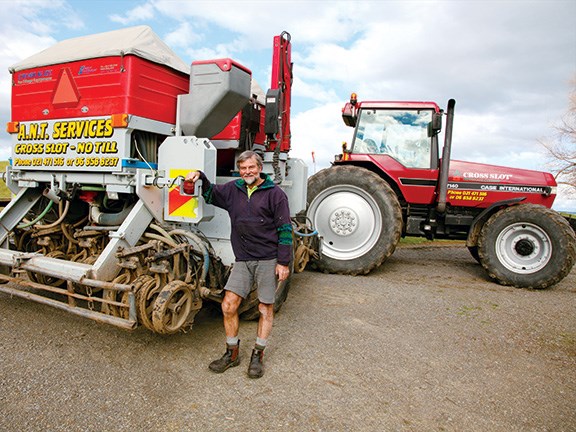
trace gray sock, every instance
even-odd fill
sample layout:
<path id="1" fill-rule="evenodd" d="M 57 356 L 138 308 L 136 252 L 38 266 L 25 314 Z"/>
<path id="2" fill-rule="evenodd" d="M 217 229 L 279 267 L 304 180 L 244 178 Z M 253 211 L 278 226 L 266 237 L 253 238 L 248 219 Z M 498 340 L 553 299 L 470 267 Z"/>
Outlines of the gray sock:
<path id="1" fill-rule="evenodd" d="M 258 337 L 257 336 L 255 348 L 259 350 L 264 350 L 267 344 L 267 339 L 262 339 Z"/>

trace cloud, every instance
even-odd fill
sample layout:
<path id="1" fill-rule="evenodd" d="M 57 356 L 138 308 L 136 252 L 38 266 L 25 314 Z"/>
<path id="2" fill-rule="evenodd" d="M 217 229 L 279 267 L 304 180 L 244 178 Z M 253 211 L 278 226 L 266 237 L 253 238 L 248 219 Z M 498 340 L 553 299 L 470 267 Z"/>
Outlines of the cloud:
<path id="1" fill-rule="evenodd" d="M 0 119 L 4 120 L 4 125 L 10 118 L 11 76 L 8 70 L 9 66 L 58 42 L 54 36 L 60 29 L 77 30 L 83 28 L 84 23 L 77 13 L 64 0 L 57 0 L 46 2 L 37 0 L 23 1 L 2 2 L 2 12 L 7 19 L 3 19 L 0 29 Z M 11 142 L 10 137 L 4 133 L 0 135 L 0 160 L 5 160 L 9 157 Z"/>
<path id="2" fill-rule="evenodd" d="M 309 174 L 313 173 L 313 168 L 311 152 L 315 152 L 316 166 L 317 170 L 330 166 L 330 162 L 334 161 L 334 155 L 342 153 L 342 145 L 343 141 L 350 143 L 353 129 L 345 126 L 341 117 L 341 109 L 344 104 L 337 102 L 326 104 L 298 113 L 292 117 L 291 125 L 292 135 L 292 149 L 290 153 L 291 157 L 299 158 L 305 161 L 309 166 Z"/>
<path id="3" fill-rule="evenodd" d="M 294 70 L 292 133 L 294 154 L 300 152 L 310 160 L 310 148 L 314 147 L 318 166 L 327 164 L 340 149 L 341 140 L 350 140 L 353 130 L 344 126 L 340 118 L 340 109 L 353 90 L 361 100 L 432 100 L 444 107 L 449 97 L 457 100 L 453 153 L 455 157 L 543 170 L 538 140 L 548 134 L 567 109 L 570 80 L 576 78 L 576 28 L 573 24 L 576 2 L 558 0 L 542 1 L 413 1 L 407 2 L 385 1 L 196 1 L 148 0 L 126 11 L 127 2 L 107 2 L 104 8 L 98 2 L 32 1 L 5 2 L 2 9 L 11 20 L 4 20 L 0 29 L 0 117 L 8 118 L 10 84 L 6 66 L 67 37 L 78 36 L 86 21 L 94 33 L 113 25 L 149 24 L 186 61 L 230 56 L 249 67 L 264 89 L 268 86 L 270 63 L 268 55 L 273 35 L 285 29 L 292 34 Z M 1 138 L 1 146 L 9 145 L 5 133 Z"/>
<path id="4" fill-rule="evenodd" d="M 260 1 L 256 0 L 240 1 L 190 1 L 156 0 L 150 2 L 161 14 L 176 20 L 196 19 L 204 23 L 208 26 L 217 26 L 240 35 L 241 43 L 252 48 L 263 48 L 268 46 L 269 37 L 283 30 L 298 33 L 299 40 L 305 43 L 330 40 L 337 41 L 345 41 L 354 31 L 352 25 L 358 2 L 338 2 L 332 5 L 321 2 L 311 1 Z"/>
<path id="5" fill-rule="evenodd" d="M 56 42 L 52 37 L 45 35 L 38 35 L 16 29 L 13 29 L 11 34 L 12 38 L 9 43 L 0 44 L 0 117 L 8 120 L 10 109 L 11 85 L 11 76 L 8 70 L 10 66 L 25 57 L 37 52 L 39 47 L 47 48 Z"/>
<path id="6" fill-rule="evenodd" d="M 199 43 L 205 39 L 205 35 L 200 31 L 198 31 L 196 26 L 189 22 L 181 22 L 175 30 L 166 34 L 164 40 L 169 46 L 174 48 L 179 47 L 183 47 L 185 48 L 192 44 L 195 45 Z"/>
<path id="7" fill-rule="evenodd" d="M 410 9 L 386 2 L 392 14 L 373 14 L 358 17 L 366 20 L 361 32 L 357 32 L 349 44 L 331 43 L 314 43 L 304 48 L 298 71 L 308 87 L 321 86 L 350 90 L 340 96 L 344 100 L 350 91 L 356 91 L 362 100 L 433 100 L 443 106 L 451 96 L 458 101 L 454 141 L 455 155 L 470 156 L 474 154 L 486 160 L 502 159 L 535 168 L 540 164 L 540 158 L 509 157 L 529 148 L 532 155 L 538 154 L 538 138 L 547 134 L 552 120 L 561 116 L 567 107 L 568 82 L 576 70 L 576 52 L 576 30 L 572 22 L 576 6 L 567 2 L 530 2 L 518 7 L 518 2 L 409 2 Z"/>
<path id="8" fill-rule="evenodd" d="M 553 208 L 558 211 L 564 211 L 571 212 L 576 214 L 576 199 L 573 187 L 563 185 L 558 186 L 557 196 L 554 203 Z"/>
<path id="9" fill-rule="evenodd" d="M 130 25 L 140 23 L 147 20 L 153 19 L 155 15 L 155 8 L 153 4 L 149 2 L 142 5 L 139 5 L 122 15 L 120 14 L 113 14 L 109 16 L 111 21 L 119 23 L 123 25 Z"/>
<path id="10" fill-rule="evenodd" d="M 76 30 L 80 29 L 84 27 L 84 22 L 72 6 L 66 0 L 53 0 L 49 2 L 38 0 L 13 0 L 9 2 L 2 2 L 2 12 L 4 16 L 10 18 L 3 20 L 0 32 L 3 34 L 10 34 L 11 31 L 16 30 L 22 32 L 28 32 L 45 35 L 56 31 L 60 28 Z"/>
<path id="11" fill-rule="evenodd" d="M 220 46 L 219 51 L 238 52 L 252 50 L 267 49 L 272 36 L 285 30 L 298 35 L 298 42 L 306 45 L 331 41 L 345 43 L 363 26 L 357 16 L 360 11 L 368 11 L 368 4 L 379 6 L 379 2 L 337 2 L 332 5 L 315 1 L 262 1 L 256 0 L 234 1 L 200 1 L 150 0 L 145 3 L 123 13 L 111 15 L 111 19 L 122 24 L 138 24 L 149 20 L 162 18 L 192 25 L 196 29 L 202 28 L 204 32 L 211 32 L 211 44 Z M 190 48 L 205 38 L 195 38 L 191 40 L 180 40 L 179 44 L 187 43 Z M 221 29 L 226 30 L 221 35 L 213 29 Z M 235 35 L 232 40 L 228 37 L 231 33 Z"/>

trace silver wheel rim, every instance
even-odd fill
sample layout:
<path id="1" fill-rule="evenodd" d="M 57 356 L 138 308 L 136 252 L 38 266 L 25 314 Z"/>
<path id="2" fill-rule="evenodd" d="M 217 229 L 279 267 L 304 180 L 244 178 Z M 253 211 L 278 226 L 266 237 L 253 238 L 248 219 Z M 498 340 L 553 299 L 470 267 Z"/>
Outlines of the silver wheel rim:
<path id="1" fill-rule="evenodd" d="M 382 216 L 378 205 L 372 196 L 360 188 L 350 185 L 340 185 L 330 187 L 322 191 L 311 203 L 309 212 L 313 225 L 318 231 L 322 239 L 322 254 L 327 257 L 339 260 L 348 260 L 361 257 L 372 249 L 378 241 L 382 230 Z"/>
<path id="2" fill-rule="evenodd" d="M 548 235 L 538 226 L 528 223 L 517 223 L 509 226 L 500 233 L 496 240 L 496 253 L 499 260 L 508 270 L 521 274 L 529 274 L 537 272 L 544 268 L 551 259 L 552 251 L 551 241 Z"/>

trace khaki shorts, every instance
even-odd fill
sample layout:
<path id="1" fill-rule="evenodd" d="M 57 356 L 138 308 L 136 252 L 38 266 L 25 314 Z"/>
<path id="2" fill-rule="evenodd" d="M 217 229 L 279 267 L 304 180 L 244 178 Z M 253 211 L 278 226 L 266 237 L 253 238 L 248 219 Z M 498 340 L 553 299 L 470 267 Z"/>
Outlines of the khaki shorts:
<path id="1" fill-rule="evenodd" d="M 255 284 L 257 288 L 258 298 L 261 303 L 268 304 L 273 304 L 275 301 L 275 295 L 277 280 L 275 268 L 278 260 L 274 259 L 272 260 L 250 261 L 236 261 L 233 266 L 231 273 L 226 284 L 225 289 L 245 298 L 250 294 Z"/>

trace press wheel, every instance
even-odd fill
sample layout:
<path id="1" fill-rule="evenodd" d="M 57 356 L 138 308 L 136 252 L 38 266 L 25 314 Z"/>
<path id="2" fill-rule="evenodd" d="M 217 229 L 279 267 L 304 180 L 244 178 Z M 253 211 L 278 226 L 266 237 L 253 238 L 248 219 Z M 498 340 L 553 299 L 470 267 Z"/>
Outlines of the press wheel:
<path id="1" fill-rule="evenodd" d="M 137 309 L 137 313 L 140 323 L 150 330 L 155 331 L 152 319 L 152 312 L 154 307 L 154 303 L 161 290 L 162 285 L 159 278 L 151 278 L 144 282 L 140 288 L 136 297 Z"/>
<path id="2" fill-rule="evenodd" d="M 196 305 L 192 289 L 189 284 L 178 280 L 174 280 L 166 285 L 159 293 L 155 301 L 152 313 L 152 320 L 155 331 L 162 334 L 172 334 L 177 332 L 183 328 L 187 322 L 190 314 Z"/>

